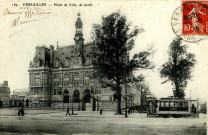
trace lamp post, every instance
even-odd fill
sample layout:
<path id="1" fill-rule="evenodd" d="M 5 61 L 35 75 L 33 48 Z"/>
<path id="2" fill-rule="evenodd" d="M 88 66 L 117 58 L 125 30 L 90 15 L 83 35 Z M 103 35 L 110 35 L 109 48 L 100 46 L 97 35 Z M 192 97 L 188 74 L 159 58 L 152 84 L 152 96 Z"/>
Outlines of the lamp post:
<path id="1" fill-rule="evenodd" d="M 74 96 L 72 94 L 72 116 L 74 113 L 73 106 Z"/>
<path id="2" fill-rule="evenodd" d="M 99 107 L 98 95 L 97 98 L 97 112 Z"/>
<path id="3" fill-rule="evenodd" d="M 192 112 L 191 99 L 191 89 L 190 92 L 190 112 Z"/>
<path id="4" fill-rule="evenodd" d="M 59 110 L 59 102 L 57 97 L 58 108 Z"/>
<path id="5" fill-rule="evenodd" d="M 125 79 L 124 77 L 125 81 L 125 118 L 129 117 L 127 115 L 127 84 L 126 75 L 126 71 L 125 74 Z M 125 63 L 127 63 L 127 52 L 125 58 Z M 126 66 L 125 68 L 127 68 Z"/>
<path id="6" fill-rule="evenodd" d="M 55 109 L 55 98 L 53 99 L 54 105 L 54 111 Z"/>
<path id="7" fill-rule="evenodd" d="M 93 103 L 92 102 L 93 106 L 92 111 L 95 111 L 96 109 L 95 110 L 96 106 L 94 94 L 95 90 L 94 92 L 93 86 L 91 86 L 91 92 L 93 95 L 93 99 L 92 97 L 93 101 L 92 99 Z"/>
<path id="8" fill-rule="evenodd" d="M 69 99 L 68 101 L 68 109 L 69 107 Z"/>

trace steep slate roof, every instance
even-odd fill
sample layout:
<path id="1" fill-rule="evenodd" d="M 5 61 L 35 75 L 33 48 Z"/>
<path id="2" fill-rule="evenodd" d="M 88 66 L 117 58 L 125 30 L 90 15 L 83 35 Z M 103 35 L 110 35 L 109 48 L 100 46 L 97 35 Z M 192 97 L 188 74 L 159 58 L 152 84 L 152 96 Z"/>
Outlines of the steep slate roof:
<path id="1" fill-rule="evenodd" d="M 59 59 L 59 60 L 63 65 L 64 67 L 65 65 L 65 61 L 68 57 L 68 59 L 72 59 L 78 56 L 74 56 L 73 51 L 75 49 L 75 45 L 71 45 L 69 46 L 58 47 L 55 51 L 54 49 L 53 58 L 53 65 L 55 65 L 56 60 Z M 85 59 L 90 57 L 90 53 L 92 45 L 93 44 L 89 43 L 85 45 L 83 45 L 83 53 L 84 61 Z"/>

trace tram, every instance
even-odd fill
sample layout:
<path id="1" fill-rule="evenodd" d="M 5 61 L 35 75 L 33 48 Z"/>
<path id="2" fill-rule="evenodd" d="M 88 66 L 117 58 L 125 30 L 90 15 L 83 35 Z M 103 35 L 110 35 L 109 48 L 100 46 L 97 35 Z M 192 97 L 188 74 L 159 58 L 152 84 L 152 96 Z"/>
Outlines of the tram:
<path id="1" fill-rule="evenodd" d="M 147 105 L 147 116 L 154 116 L 171 117 L 169 116 L 176 117 L 184 117 L 193 116 L 197 116 L 198 102 L 197 100 L 193 100 L 182 98 L 173 97 L 169 97 L 167 98 L 153 99 L 149 99 Z"/>

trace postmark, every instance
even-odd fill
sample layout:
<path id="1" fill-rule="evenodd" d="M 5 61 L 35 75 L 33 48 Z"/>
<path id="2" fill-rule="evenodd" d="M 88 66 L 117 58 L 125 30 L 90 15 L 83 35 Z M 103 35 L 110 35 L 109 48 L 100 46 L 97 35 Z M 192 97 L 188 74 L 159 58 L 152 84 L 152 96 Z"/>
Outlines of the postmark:
<path id="1" fill-rule="evenodd" d="M 188 42 L 192 42 L 192 43 L 201 41 L 208 38 L 208 0 L 207 2 L 203 1 L 183 1 L 181 6 L 177 8 L 176 9 L 173 14 L 171 19 L 171 23 L 173 31 L 176 35 L 177 37 L 181 38 L 185 41 Z"/>

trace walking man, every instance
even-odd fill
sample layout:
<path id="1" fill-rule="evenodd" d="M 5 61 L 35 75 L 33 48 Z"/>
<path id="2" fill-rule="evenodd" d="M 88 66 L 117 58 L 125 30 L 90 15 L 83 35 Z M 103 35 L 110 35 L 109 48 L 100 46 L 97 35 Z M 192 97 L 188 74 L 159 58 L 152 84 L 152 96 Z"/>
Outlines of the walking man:
<path id="1" fill-rule="evenodd" d="M 69 107 L 67 108 L 66 117 L 68 113 L 70 115 L 69 111 Z"/>
<path id="2" fill-rule="evenodd" d="M 102 107 L 100 110 L 100 115 L 102 115 Z"/>
<path id="3" fill-rule="evenodd" d="M 22 106 L 21 111 L 21 115 L 24 116 L 24 111 Z"/>
<path id="4" fill-rule="evenodd" d="M 19 108 L 18 112 L 18 116 L 22 115 L 21 114 L 21 109 Z"/>

